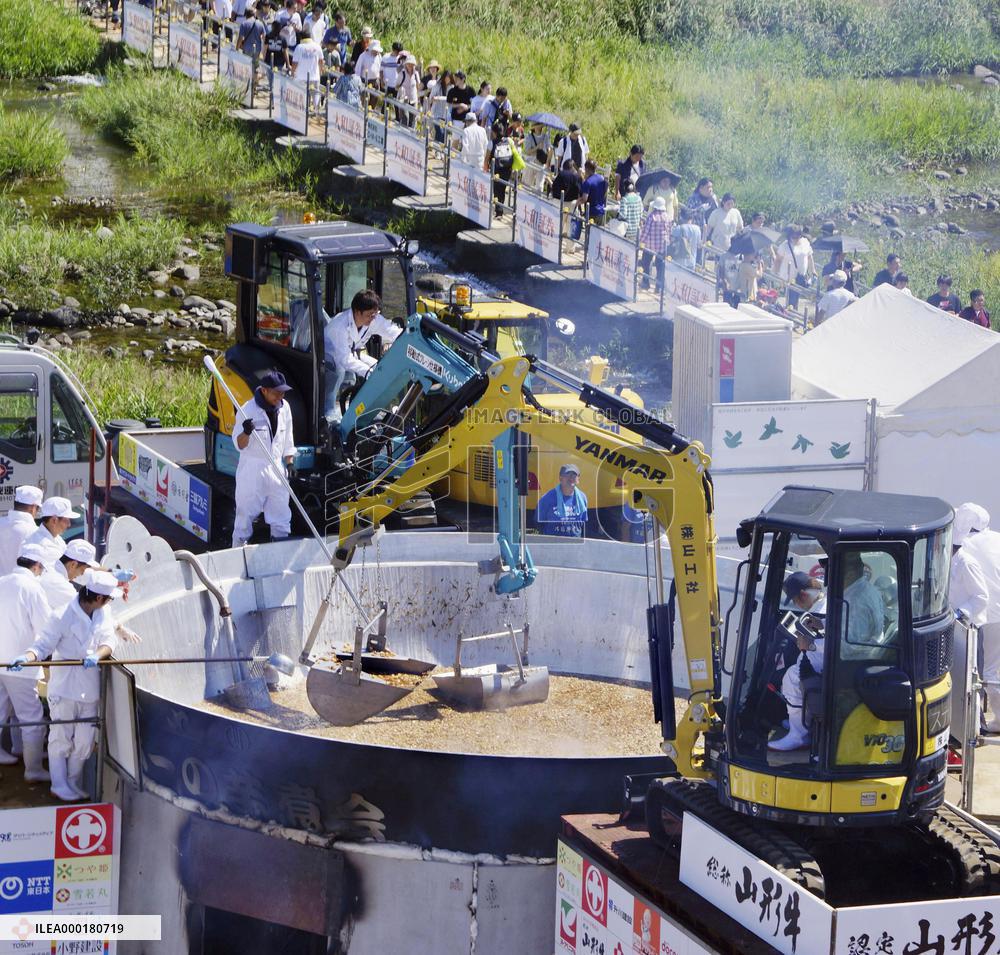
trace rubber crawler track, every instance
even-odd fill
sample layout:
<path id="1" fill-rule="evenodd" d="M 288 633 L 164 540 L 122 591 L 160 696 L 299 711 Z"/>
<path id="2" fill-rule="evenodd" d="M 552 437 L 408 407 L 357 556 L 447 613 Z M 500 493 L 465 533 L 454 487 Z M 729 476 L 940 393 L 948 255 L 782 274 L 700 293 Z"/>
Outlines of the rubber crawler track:
<path id="1" fill-rule="evenodd" d="M 931 849 L 949 855 L 959 872 L 960 883 L 956 888 L 956 893 L 962 897 L 991 894 L 1000 886 L 1000 848 L 976 828 L 947 806 L 941 806 L 922 834 Z"/>
<path id="2" fill-rule="evenodd" d="M 681 819 L 684 812 L 690 812 L 819 898 L 824 898 L 824 879 L 818 863 L 809 852 L 780 829 L 766 822 L 755 820 L 732 811 L 719 803 L 714 787 L 707 784 L 684 779 L 654 781 L 647 794 L 646 805 L 647 823 L 651 837 L 659 844 L 676 852 L 680 843 L 663 828 L 663 811 Z"/>

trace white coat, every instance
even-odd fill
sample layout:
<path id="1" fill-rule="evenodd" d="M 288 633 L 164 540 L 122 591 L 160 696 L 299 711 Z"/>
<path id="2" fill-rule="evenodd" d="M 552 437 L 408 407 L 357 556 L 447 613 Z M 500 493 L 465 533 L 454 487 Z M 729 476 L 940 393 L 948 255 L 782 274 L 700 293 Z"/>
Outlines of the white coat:
<path id="1" fill-rule="evenodd" d="M 952 557 L 949 585 L 949 602 L 956 611 L 964 611 L 975 626 L 980 626 L 986 622 L 986 612 L 989 598 L 987 582 L 976 557 L 963 546 Z"/>
<path id="2" fill-rule="evenodd" d="M 0 628 L 0 659 L 9 661 L 22 654 L 26 648 L 32 645 L 48 625 L 52 616 L 49 604 L 39 578 L 26 568 L 17 567 L 14 571 L 0 578 L 0 604 L 4 613 L 4 626 Z M 3 671 L 4 676 L 27 678 L 36 682 L 41 675 L 38 667 L 29 667 L 18 671 Z"/>
<path id="3" fill-rule="evenodd" d="M 53 536 L 44 525 L 39 525 L 36 530 L 25 538 L 25 543 L 39 544 L 44 548 L 46 555 L 42 562 L 46 569 L 52 569 L 63 555 L 66 548 L 66 541 L 60 536 Z"/>
<path id="4" fill-rule="evenodd" d="M 987 696 L 990 711 L 987 720 L 987 727 L 990 732 L 1000 732 L 1000 533 L 992 530 L 985 530 L 969 536 L 963 544 L 959 553 L 968 565 L 975 564 L 979 571 L 979 586 L 985 585 L 985 602 L 980 592 L 979 605 L 983 607 L 977 616 L 980 633 L 980 643 L 982 658 L 982 677 L 987 683 Z"/>
<path id="5" fill-rule="evenodd" d="M 35 520 L 29 513 L 11 509 L 0 522 L 0 575 L 9 574 L 14 570 L 21 545 L 25 539 L 37 530 Z"/>
<path id="6" fill-rule="evenodd" d="M 265 409 L 258 405 L 255 397 L 244 403 L 236 420 L 231 440 L 239 452 L 236 476 L 236 513 L 234 525 L 233 546 L 239 546 L 251 537 L 253 520 L 262 512 L 274 539 L 286 538 L 290 532 L 291 515 L 288 492 L 271 466 L 270 461 L 283 470 L 285 458 L 295 455 L 291 413 L 286 401 L 282 401 L 276 410 L 276 429 L 273 436 Z M 255 435 L 251 433 L 246 447 L 241 450 L 237 442 L 238 437 L 243 434 L 242 425 L 247 417 L 255 423 Z M 264 448 L 255 436 L 263 438 Z"/>
<path id="7" fill-rule="evenodd" d="M 64 566 L 61 561 L 57 561 L 52 568 L 46 568 L 38 579 L 53 613 L 60 615 L 72 600 L 76 598 L 78 592 L 69 579 Z"/>
<path id="8" fill-rule="evenodd" d="M 324 334 L 325 362 L 327 366 L 326 381 L 325 412 L 327 419 L 333 423 L 339 423 L 342 417 L 338 401 L 339 393 L 348 375 L 366 376 L 377 360 L 366 353 L 365 347 L 372 336 L 379 335 L 387 347 L 402 333 L 399 327 L 379 313 L 370 324 L 359 328 L 353 319 L 353 309 L 347 308 L 328 320 Z"/>
<path id="9" fill-rule="evenodd" d="M 61 616 L 54 615 L 29 648 L 40 660 L 52 655 L 53 660 L 82 659 L 106 645 L 113 653 L 117 645 L 113 621 L 108 607 L 95 610 L 91 618 L 82 609 L 78 599 L 70 603 Z M 94 703 L 98 701 L 100 681 L 98 669 L 80 667 L 51 667 L 48 690 L 49 697 L 72 700 L 79 703 Z"/>

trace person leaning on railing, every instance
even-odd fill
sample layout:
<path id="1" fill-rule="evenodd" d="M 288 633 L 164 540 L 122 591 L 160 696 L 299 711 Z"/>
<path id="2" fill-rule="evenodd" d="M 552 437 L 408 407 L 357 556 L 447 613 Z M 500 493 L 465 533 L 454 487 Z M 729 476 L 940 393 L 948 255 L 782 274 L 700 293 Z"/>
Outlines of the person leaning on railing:
<path id="1" fill-rule="evenodd" d="M 649 278 L 652 265 L 657 273 L 656 285 L 657 291 L 663 290 L 664 258 L 667 253 L 671 230 L 671 225 L 667 217 L 667 202 L 661 197 L 657 197 L 653 202 L 643 224 L 640 236 L 640 243 L 643 249 L 642 256 L 642 269 L 643 275 L 641 287 L 647 290 L 650 286 Z"/>

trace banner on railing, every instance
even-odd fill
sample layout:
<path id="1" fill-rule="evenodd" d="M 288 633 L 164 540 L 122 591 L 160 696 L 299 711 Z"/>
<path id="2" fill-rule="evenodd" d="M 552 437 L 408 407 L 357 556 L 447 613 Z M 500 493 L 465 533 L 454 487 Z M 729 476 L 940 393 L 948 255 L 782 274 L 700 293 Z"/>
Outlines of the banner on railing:
<path id="1" fill-rule="evenodd" d="M 168 51 L 168 59 L 169 65 L 174 67 L 184 74 L 197 81 L 201 82 L 201 59 L 202 53 L 201 30 L 172 23 L 169 26 Z"/>
<path id="2" fill-rule="evenodd" d="M 559 204 L 531 193 L 526 189 L 519 189 L 517 196 L 515 240 L 517 244 L 549 261 L 558 263 L 559 259 L 560 208 Z"/>
<path id="3" fill-rule="evenodd" d="M 294 79 L 277 71 L 273 75 L 273 121 L 303 135 L 307 133 L 308 84 Z"/>
<path id="4" fill-rule="evenodd" d="M 153 48 L 154 26 L 154 14 L 152 9 L 131 0 L 125 0 L 123 7 L 122 32 L 122 40 L 124 44 L 142 53 L 151 53 Z"/>
<path id="5" fill-rule="evenodd" d="M 585 267 L 585 278 L 593 284 L 623 299 L 634 301 L 637 257 L 637 250 L 634 243 L 596 226 L 590 228 Z"/>
<path id="6" fill-rule="evenodd" d="M 402 185 L 421 196 L 425 195 L 427 155 L 425 143 L 423 139 L 398 129 L 389 129 L 387 136 L 385 156 L 386 164 L 386 174 L 389 179 Z"/>
<path id="7" fill-rule="evenodd" d="M 327 99 L 327 147 L 357 163 L 363 163 L 365 152 L 365 119 L 363 111 L 331 98 Z"/>
<path id="8" fill-rule="evenodd" d="M 664 295 L 663 299 L 665 313 L 670 318 L 677 306 L 685 304 L 699 306 L 707 302 L 713 302 L 717 300 L 716 286 L 713 280 L 698 274 L 666 259 L 663 263 L 664 275 Z M 650 267 L 655 275 L 655 267 Z"/>
<path id="9" fill-rule="evenodd" d="M 452 158 L 449 171 L 449 204 L 453 212 L 469 219 L 485 228 L 489 228 L 492 221 L 492 185 L 490 173 Z"/>
<path id="10" fill-rule="evenodd" d="M 382 113 L 373 111 L 368 116 L 366 126 L 366 142 L 368 146 L 384 151 L 386 143 L 386 135 L 385 120 Z"/>
<path id="11" fill-rule="evenodd" d="M 254 63 L 252 58 L 230 47 L 224 47 L 220 50 L 217 81 L 219 85 L 234 92 L 239 98 L 241 103 L 248 107 L 252 106 L 252 87 L 254 68 Z"/>

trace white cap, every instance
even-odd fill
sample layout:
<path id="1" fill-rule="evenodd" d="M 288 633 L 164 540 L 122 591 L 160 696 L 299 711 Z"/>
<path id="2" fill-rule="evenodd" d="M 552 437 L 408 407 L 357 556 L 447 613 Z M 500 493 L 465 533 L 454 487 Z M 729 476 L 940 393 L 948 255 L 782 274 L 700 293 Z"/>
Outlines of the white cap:
<path id="1" fill-rule="evenodd" d="M 667 207 L 665 198 L 661 196 L 657 196 L 651 203 L 651 208 L 660 211 L 666 211 Z"/>
<path id="2" fill-rule="evenodd" d="M 36 506 L 41 505 L 43 498 L 43 493 L 41 489 L 35 486 L 29 485 L 21 485 L 16 488 L 14 497 L 15 503 L 20 504 Z"/>
<path id="3" fill-rule="evenodd" d="M 373 52 L 382 52 L 382 47 L 380 41 L 377 39 L 373 39 L 369 45 L 369 49 Z"/>
<path id="4" fill-rule="evenodd" d="M 841 269 L 835 269 L 830 275 L 831 280 L 844 285 L 848 279 L 847 273 Z"/>
<path id="5" fill-rule="evenodd" d="M 972 533 L 984 531 L 989 528 L 990 520 L 989 513 L 981 506 L 967 501 L 956 508 L 953 529 L 952 542 L 953 546 L 961 546 Z"/>
<path id="6" fill-rule="evenodd" d="M 18 558 L 44 564 L 47 559 L 47 553 L 45 547 L 38 543 L 30 543 L 26 541 L 21 544 L 18 553 Z"/>
<path id="7" fill-rule="evenodd" d="M 119 592 L 118 580 L 109 572 L 97 570 L 88 570 L 81 578 L 83 586 L 92 593 L 108 596 L 115 598 Z"/>
<path id="8" fill-rule="evenodd" d="M 91 568 L 95 569 L 99 569 L 100 565 L 96 560 L 96 548 L 88 541 L 79 538 L 68 542 L 63 555 L 65 557 L 87 565 Z"/>
<path id="9" fill-rule="evenodd" d="M 39 518 L 53 517 L 76 519 L 81 515 L 72 510 L 72 505 L 69 499 L 62 497 L 50 497 L 43 502 L 39 514 Z"/>

